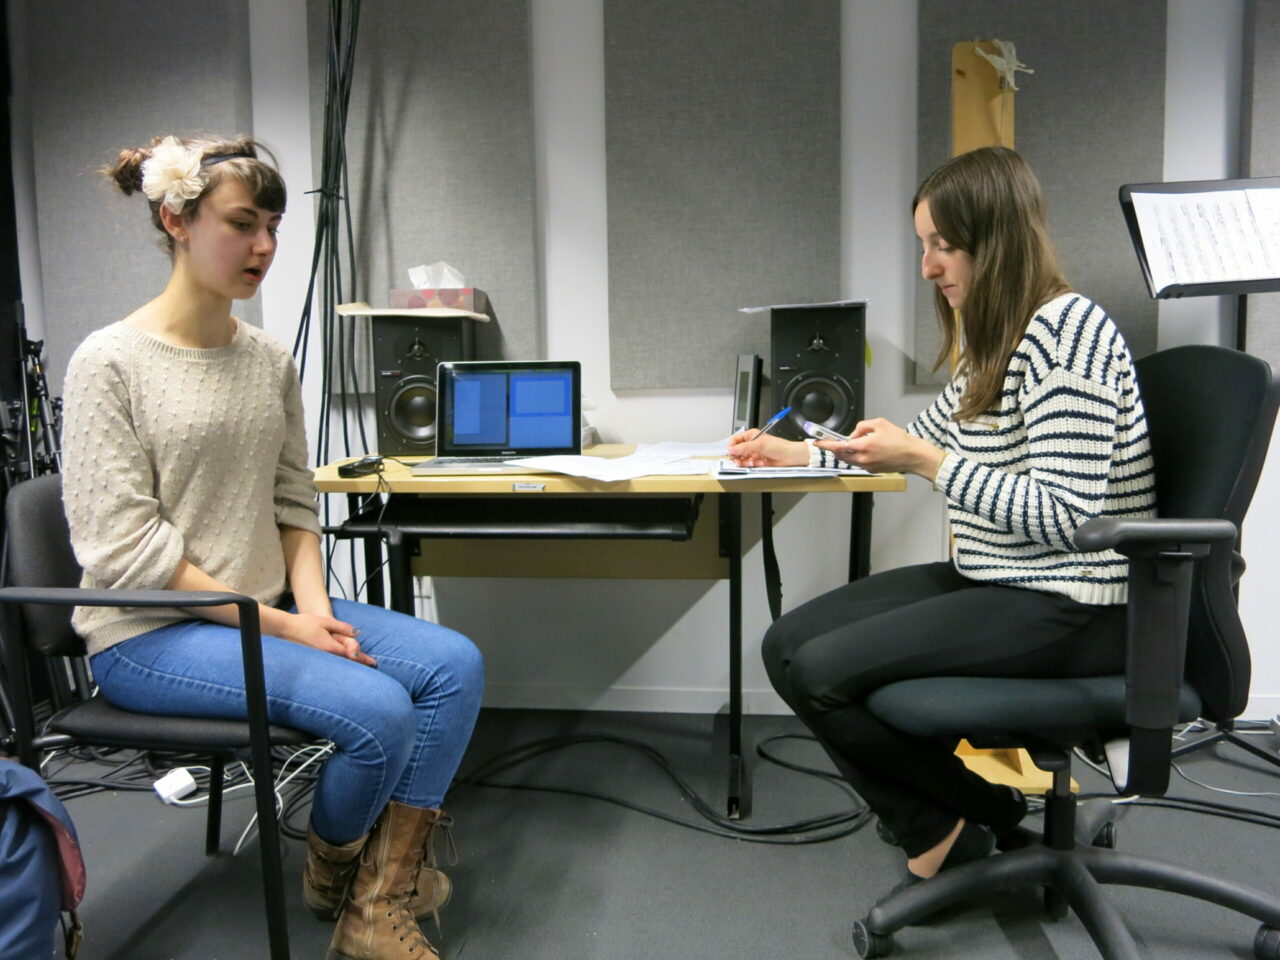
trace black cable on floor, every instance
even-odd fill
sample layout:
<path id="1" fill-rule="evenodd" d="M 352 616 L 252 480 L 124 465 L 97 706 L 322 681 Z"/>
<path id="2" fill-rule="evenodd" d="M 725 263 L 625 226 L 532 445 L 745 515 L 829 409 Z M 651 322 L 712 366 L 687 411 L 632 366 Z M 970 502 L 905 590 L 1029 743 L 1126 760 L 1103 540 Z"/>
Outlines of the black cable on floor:
<path id="1" fill-rule="evenodd" d="M 1122 806 L 1156 807 L 1196 813 L 1249 823 L 1270 828 L 1280 828 L 1280 815 L 1259 810 L 1195 798 L 1166 796 L 1159 798 L 1124 798 Z M 1077 795 L 1077 800 L 1094 799 L 1106 799 L 1116 803 L 1121 801 L 1113 794 L 1081 794 Z"/>
<path id="2" fill-rule="evenodd" d="M 545 738 L 521 744 L 495 755 L 455 778 L 448 795 L 469 787 L 543 792 L 600 801 L 697 832 L 747 842 L 798 845 L 820 843 L 850 835 L 872 819 L 872 813 L 838 773 L 784 759 L 769 749 L 772 744 L 786 740 L 817 743 L 810 735 L 786 733 L 763 739 L 755 751 L 763 761 L 833 784 L 850 799 L 850 808 L 793 822 L 757 826 L 729 819 L 718 812 L 692 788 L 659 751 L 640 741 L 600 733 Z M 616 796 L 580 788 L 502 781 L 493 778 L 532 760 L 560 750 L 587 744 L 613 744 L 637 752 L 650 762 L 675 786 L 677 794 L 695 810 L 702 822 L 686 819 Z M 45 778 L 63 801 L 106 790 L 149 791 L 155 779 L 177 766 L 205 766 L 207 758 L 181 754 L 143 754 L 130 751 L 75 748 L 62 751 L 62 764 Z M 1280 827 L 1280 815 L 1210 800 L 1181 797 L 1124 799 L 1125 806 L 1147 806 L 1197 813 L 1273 828 Z M 306 821 L 318 770 L 311 770 L 297 776 L 282 793 L 281 835 L 300 840 L 306 837 Z M 98 778 L 67 775 L 75 764 L 91 763 L 116 767 Z M 229 765 L 224 775 L 224 789 L 248 781 L 237 765 Z M 273 759 L 281 764 L 296 751 L 289 748 L 273 748 Z M 1077 799 L 1120 799 L 1110 793 L 1081 793 Z M 202 790 L 208 791 L 208 772 L 192 771 Z"/>
<path id="3" fill-rule="evenodd" d="M 684 780 L 661 753 L 646 744 L 626 738 L 604 735 L 588 734 L 543 739 L 516 746 L 486 761 L 469 773 L 456 778 L 449 792 L 453 794 L 461 787 L 473 786 L 554 793 L 602 801 L 685 828 L 725 838 L 751 842 L 795 845 L 818 843 L 836 839 L 853 833 L 870 819 L 870 811 L 840 779 L 839 785 L 853 801 L 850 809 L 784 824 L 753 826 L 722 816 Z M 587 743 L 609 743 L 623 746 L 641 754 L 658 768 L 676 787 L 678 792 L 707 823 L 691 821 L 611 795 L 575 788 L 493 781 L 492 776 L 554 751 Z M 795 735 L 785 734 L 763 740 L 756 752 L 764 759 L 808 775 L 838 781 L 837 775 L 779 760 L 765 749 L 767 744 L 780 739 L 805 739 Z"/>

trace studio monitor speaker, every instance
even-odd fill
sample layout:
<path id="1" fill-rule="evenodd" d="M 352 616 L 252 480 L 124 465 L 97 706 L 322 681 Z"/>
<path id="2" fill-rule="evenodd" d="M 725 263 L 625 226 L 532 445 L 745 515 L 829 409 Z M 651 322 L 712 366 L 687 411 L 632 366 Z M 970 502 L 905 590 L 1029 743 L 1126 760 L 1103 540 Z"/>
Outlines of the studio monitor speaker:
<path id="1" fill-rule="evenodd" d="M 474 320 L 464 317 L 432 318 L 390 315 L 371 317 L 375 389 L 377 436 L 377 453 L 383 456 L 429 455 L 435 452 L 436 426 L 436 367 L 440 361 L 475 360 Z"/>
<path id="2" fill-rule="evenodd" d="M 771 363 L 773 401 L 771 413 L 790 406 L 792 412 L 773 432 L 789 439 L 805 438 L 801 424 L 807 420 L 847 434 L 864 415 L 865 345 L 865 302 L 848 302 L 839 304 L 773 308 L 771 312 Z"/>

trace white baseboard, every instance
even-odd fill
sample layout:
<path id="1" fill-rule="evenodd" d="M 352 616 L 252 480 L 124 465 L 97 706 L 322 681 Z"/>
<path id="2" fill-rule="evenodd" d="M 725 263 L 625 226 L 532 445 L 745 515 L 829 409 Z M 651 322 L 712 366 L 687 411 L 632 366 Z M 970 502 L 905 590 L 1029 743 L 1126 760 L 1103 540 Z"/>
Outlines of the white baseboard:
<path id="1" fill-rule="evenodd" d="M 1240 719 L 1268 721 L 1280 716 L 1280 695 L 1254 695 L 1249 697 L 1248 704 Z"/>
<path id="2" fill-rule="evenodd" d="M 723 689 L 660 688 L 638 687 L 598 687 L 559 685 L 540 686 L 508 684 L 486 684 L 483 706 L 494 708 L 545 709 L 707 714 L 718 713 L 727 702 L 729 693 Z M 766 690 L 745 690 L 743 694 L 743 709 L 745 714 L 789 715 L 793 712 L 772 689 Z"/>

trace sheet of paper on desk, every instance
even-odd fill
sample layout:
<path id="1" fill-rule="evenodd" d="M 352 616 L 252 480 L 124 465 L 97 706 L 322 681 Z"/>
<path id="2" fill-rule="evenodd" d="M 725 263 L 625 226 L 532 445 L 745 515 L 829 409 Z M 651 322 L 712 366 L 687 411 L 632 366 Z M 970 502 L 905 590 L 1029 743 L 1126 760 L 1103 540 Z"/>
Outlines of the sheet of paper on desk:
<path id="1" fill-rule="evenodd" d="M 727 455 L 729 437 L 720 440 L 705 442 L 664 441 L 653 444 L 637 444 L 635 454 L 669 454 L 678 458 L 701 457 L 723 457 Z"/>
<path id="2" fill-rule="evenodd" d="M 874 475 L 860 467 L 851 464 L 847 468 L 823 467 L 742 467 L 729 460 L 721 460 L 716 465 L 713 475 L 718 480 L 802 477 L 870 476 Z"/>
<path id="3" fill-rule="evenodd" d="M 705 475 L 714 468 L 716 460 L 688 460 L 677 454 L 644 452 L 639 451 L 628 456 L 616 458 L 589 456 L 557 455 L 514 459 L 505 462 L 573 476 L 578 476 L 605 482 L 623 481 L 646 476 L 674 476 Z"/>

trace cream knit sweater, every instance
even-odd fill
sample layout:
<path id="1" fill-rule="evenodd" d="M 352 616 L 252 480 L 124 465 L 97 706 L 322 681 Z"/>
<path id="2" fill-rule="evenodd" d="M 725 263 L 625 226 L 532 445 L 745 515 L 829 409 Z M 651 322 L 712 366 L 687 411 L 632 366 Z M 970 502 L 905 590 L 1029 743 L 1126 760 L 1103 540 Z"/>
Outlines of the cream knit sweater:
<path id="1" fill-rule="evenodd" d="M 183 557 L 217 580 L 268 605 L 277 601 L 287 585 L 279 527 L 285 525 L 319 533 L 315 493 L 307 456 L 299 382 L 290 355 L 270 335 L 241 321 L 229 346 L 206 349 L 174 347 L 121 321 L 91 334 L 73 354 L 64 386 L 63 471 L 64 499 L 74 550 L 84 570 L 84 588 L 164 589 Z M 92 655 L 130 637 L 192 616 L 178 609 L 78 607 L 72 620 Z"/>

